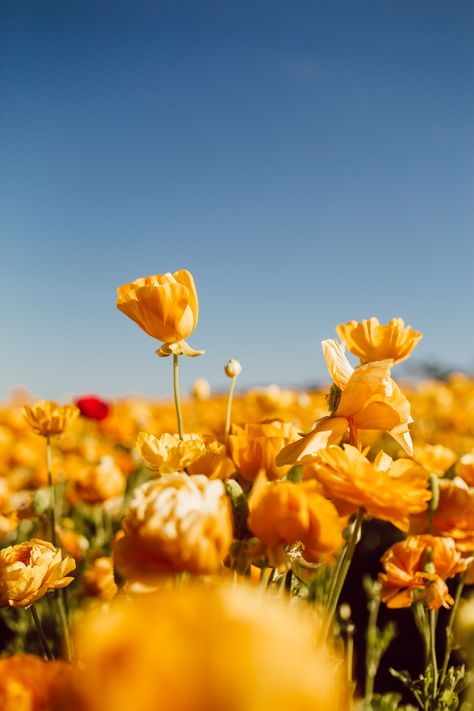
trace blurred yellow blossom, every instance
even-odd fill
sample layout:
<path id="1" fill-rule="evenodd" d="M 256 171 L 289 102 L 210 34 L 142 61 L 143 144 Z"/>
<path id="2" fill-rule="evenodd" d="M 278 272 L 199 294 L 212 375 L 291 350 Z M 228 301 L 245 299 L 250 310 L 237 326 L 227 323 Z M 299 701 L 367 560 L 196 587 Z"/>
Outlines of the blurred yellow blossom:
<path id="1" fill-rule="evenodd" d="M 34 432 L 45 437 L 49 437 L 62 434 L 69 422 L 77 418 L 80 412 L 76 405 L 72 404 L 61 406 L 52 401 L 39 401 L 32 406 L 24 405 L 23 410 L 25 420 Z"/>

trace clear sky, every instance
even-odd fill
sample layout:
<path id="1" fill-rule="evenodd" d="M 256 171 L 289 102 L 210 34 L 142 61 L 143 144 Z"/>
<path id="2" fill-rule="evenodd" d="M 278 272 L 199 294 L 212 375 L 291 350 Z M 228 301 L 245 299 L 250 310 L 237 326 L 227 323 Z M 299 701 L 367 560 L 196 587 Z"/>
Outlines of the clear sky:
<path id="1" fill-rule="evenodd" d="M 222 366 L 230 356 L 242 362 L 241 386 L 261 384 L 303 385 L 326 378 L 319 341 L 334 336 L 336 323 L 376 315 L 383 321 L 398 315 L 425 334 L 416 357 L 474 370 L 474 208 L 474 5 L 471 0 L 227 0 L 205 1 L 115 0 L 5 0 L 0 3 L 0 189 L 2 326 L 0 396 L 18 384 L 47 399 L 87 391 L 113 395 L 140 392 L 154 396 L 170 392 L 171 363 L 153 355 L 157 344 L 115 308 L 116 287 L 141 276 L 187 268 L 194 274 L 200 298 L 200 322 L 189 344 L 208 351 L 204 357 L 182 362 L 183 387 L 202 375 L 218 388 L 226 384 Z"/>

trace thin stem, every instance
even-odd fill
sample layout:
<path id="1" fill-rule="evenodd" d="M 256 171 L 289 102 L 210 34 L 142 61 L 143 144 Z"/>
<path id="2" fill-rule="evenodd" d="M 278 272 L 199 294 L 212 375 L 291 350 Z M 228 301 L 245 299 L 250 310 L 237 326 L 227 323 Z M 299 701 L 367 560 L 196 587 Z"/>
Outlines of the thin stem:
<path id="1" fill-rule="evenodd" d="M 267 565 L 263 564 L 261 568 L 260 577 L 260 584 L 262 588 L 266 588 L 266 577 Z"/>
<path id="2" fill-rule="evenodd" d="M 465 582 L 466 572 L 460 578 L 457 587 L 453 606 L 451 611 L 448 625 L 446 629 L 446 645 L 444 659 L 440 679 L 441 685 L 445 678 L 447 671 L 452 649 L 453 631 L 453 627 L 457 610 L 462 594 Z"/>
<path id="3" fill-rule="evenodd" d="M 46 437 L 46 460 L 48 483 L 50 498 L 50 509 L 49 513 L 50 519 L 50 526 L 51 530 L 50 533 L 51 541 L 54 546 L 57 546 L 56 533 L 56 514 L 55 510 L 56 506 L 54 487 L 52 476 L 52 467 L 51 463 L 52 457 L 50 436 Z"/>
<path id="4" fill-rule="evenodd" d="M 272 568 L 267 583 L 267 587 L 268 589 L 271 585 L 274 579 L 276 573 L 276 569 L 274 568 Z"/>
<path id="5" fill-rule="evenodd" d="M 434 699 L 436 699 L 438 688 L 438 668 L 436 652 L 436 634 L 437 610 L 430 610 L 429 616 L 430 636 L 430 654 L 433 671 L 433 695 Z"/>
<path id="6" fill-rule="evenodd" d="M 356 545 L 357 545 L 359 533 L 361 529 L 364 517 L 364 509 L 360 508 L 358 512 L 343 560 L 336 580 L 333 589 L 328 605 L 328 615 L 326 625 L 326 635 L 329 633 L 342 589 L 348 573 Z"/>
<path id="7" fill-rule="evenodd" d="M 40 620 L 37 612 L 33 604 L 29 609 L 30 609 L 43 649 L 44 653 L 46 659 L 50 660 L 54 660 L 54 657 L 51 651 L 47 640 Z"/>
<path id="8" fill-rule="evenodd" d="M 380 595 L 372 596 L 369 600 L 369 616 L 366 634 L 366 672 L 364 702 L 367 707 L 369 707 L 373 697 L 374 689 L 375 677 L 377 670 L 377 664 L 375 658 L 375 646 L 377 642 L 377 621 L 380 605 Z"/>
<path id="9" fill-rule="evenodd" d="M 64 649 L 66 660 L 71 663 L 72 657 L 72 653 L 71 642 L 65 608 L 64 601 L 62 595 L 63 590 L 57 590 L 55 597 L 59 614 L 61 629 L 62 627 L 62 634 L 64 645 Z"/>
<path id="10" fill-rule="evenodd" d="M 183 422 L 180 399 L 179 388 L 178 355 L 173 354 L 173 376 L 174 396 L 177 419 L 179 439 L 184 440 L 183 431 Z"/>
<path id="11" fill-rule="evenodd" d="M 231 378 L 227 402 L 224 436 L 224 440 L 226 444 L 227 442 L 230 431 L 231 423 L 231 416 L 233 397 L 236 381 L 236 376 Z"/>
<path id="12" fill-rule="evenodd" d="M 346 677 L 349 690 L 352 688 L 353 678 L 353 656 L 354 646 L 353 629 L 351 625 L 351 629 L 347 630 L 346 649 Z"/>

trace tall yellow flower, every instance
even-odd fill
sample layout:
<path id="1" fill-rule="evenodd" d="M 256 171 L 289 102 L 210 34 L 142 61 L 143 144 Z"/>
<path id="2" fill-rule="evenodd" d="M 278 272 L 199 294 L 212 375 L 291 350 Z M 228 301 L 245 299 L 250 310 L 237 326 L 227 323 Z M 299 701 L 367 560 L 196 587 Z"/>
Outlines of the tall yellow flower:
<path id="1" fill-rule="evenodd" d="M 59 435 L 63 433 L 68 423 L 75 419 L 80 413 L 79 409 L 73 404 L 62 406 L 52 401 L 39 401 L 32 406 L 26 405 L 23 406 L 23 413 L 26 421 L 33 431 L 40 435 L 48 438 L 52 436 Z"/>
<path id="2" fill-rule="evenodd" d="M 309 460 L 322 449 L 332 444 L 338 444 L 348 429 L 351 434 L 351 443 L 357 443 L 359 429 L 380 430 L 388 432 L 407 453 L 411 455 L 413 448 L 408 426 L 412 421 L 409 403 L 389 374 L 393 361 L 387 360 L 368 363 L 353 369 L 345 355 L 343 346 L 334 340 L 325 340 L 322 344 L 326 364 L 334 382 L 329 398 L 331 415 L 318 420 L 314 429 L 300 439 L 284 448 L 278 455 L 276 461 L 279 466 Z"/>
<path id="3" fill-rule="evenodd" d="M 204 574 L 217 572 L 229 550 L 232 541 L 233 529 L 230 507 L 222 480 L 211 481 L 203 475 L 188 476 L 184 473 L 175 472 L 150 481 L 135 489 L 129 509 L 122 523 L 124 535 L 114 545 L 114 561 L 120 571 L 128 581 L 154 584 L 154 580 L 164 573 L 187 571 L 191 573 Z"/>
<path id="4" fill-rule="evenodd" d="M 411 326 L 405 326 L 403 319 L 399 318 L 392 318 L 387 325 L 381 325 L 376 317 L 359 322 L 352 320 L 345 324 L 341 324 L 336 327 L 337 333 L 350 352 L 359 357 L 362 363 L 391 359 L 396 364 L 408 358 L 422 337 L 421 333 L 413 330 Z"/>
<path id="5" fill-rule="evenodd" d="M 180 270 L 174 273 L 160 274 L 137 279 L 118 288 L 117 308 L 134 321 L 143 330 L 152 337 L 163 342 L 165 346 L 159 349 L 158 355 L 200 355 L 199 351 L 194 351 L 185 343 L 185 339 L 193 332 L 197 324 L 199 311 L 197 294 L 193 278 L 188 270 Z"/>
<path id="6" fill-rule="evenodd" d="M 428 472 L 411 459 L 403 458 L 394 461 L 382 451 L 378 454 L 373 464 L 356 448 L 347 444 L 342 448 L 332 445 L 318 453 L 318 458 L 311 464 L 311 472 L 323 486 L 326 495 L 335 501 L 353 505 L 353 511 L 361 507 L 374 517 L 391 522 L 401 530 L 408 530 L 409 516 L 426 510 L 431 493 L 428 487 L 429 479 Z"/>
<path id="7" fill-rule="evenodd" d="M 71 583 L 73 579 L 67 575 L 76 567 L 73 559 L 68 556 L 64 556 L 61 550 L 55 547 L 49 542 L 38 539 L 32 539 L 0 550 L 0 606 L 28 607 L 52 590 L 65 587 Z"/>

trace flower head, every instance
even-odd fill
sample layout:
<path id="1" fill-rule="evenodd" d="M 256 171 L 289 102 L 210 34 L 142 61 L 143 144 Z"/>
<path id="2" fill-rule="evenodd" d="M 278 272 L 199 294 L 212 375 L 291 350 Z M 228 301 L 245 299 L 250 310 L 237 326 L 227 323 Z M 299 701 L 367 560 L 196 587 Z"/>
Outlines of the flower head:
<path id="1" fill-rule="evenodd" d="M 461 554 L 456 549 L 453 539 L 446 537 L 439 537 L 426 534 L 412 536 L 390 547 L 383 556 L 382 561 L 385 571 L 378 576 L 382 585 L 381 598 L 391 608 L 409 607 L 416 601 L 425 600 L 429 608 L 436 609 L 442 606 L 448 607 L 454 603 L 449 593 L 445 580 L 466 569 L 469 562 L 461 558 Z"/>
<path id="2" fill-rule="evenodd" d="M 183 470 L 203 456 L 206 450 L 206 446 L 201 437 L 197 435 L 184 435 L 182 440 L 178 436 L 166 433 L 158 437 L 150 433 L 140 432 L 137 439 L 137 449 L 147 468 L 160 474 L 164 474 Z"/>
<path id="3" fill-rule="evenodd" d="M 76 405 L 72 404 L 61 406 L 52 401 L 39 401 L 32 406 L 24 405 L 23 412 L 26 421 L 33 431 L 42 436 L 49 437 L 62 434 L 69 422 L 73 420 L 78 416 L 80 412 Z"/>
<path id="4" fill-rule="evenodd" d="M 197 324 L 199 311 L 197 294 L 193 278 L 190 272 L 186 270 L 180 270 L 172 274 L 168 273 L 144 277 L 122 286 L 118 288 L 117 308 L 134 321 L 143 330 L 150 336 L 167 344 L 168 348 L 160 349 L 159 355 L 170 355 L 172 351 L 180 354 L 174 346 L 183 342 L 194 330 Z M 193 355 L 185 350 L 190 348 L 183 345 L 182 349 L 185 355 Z M 200 353 L 194 352 L 195 356 Z"/>
<path id="5" fill-rule="evenodd" d="M 395 364 L 407 359 L 423 336 L 420 333 L 405 325 L 402 318 L 394 318 L 385 325 L 381 325 L 376 317 L 358 322 L 354 320 L 337 326 L 336 331 L 350 352 L 359 357 L 362 363 L 391 359 Z"/>
<path id="6" fill-rule="evenodd" d="M 38 539 L 33 539 L 0 550 L 0 606 L 28 607 L 52 590 L 65 587 L 74 579 L 67 575 L 76 567 L 74 560 L 48 542 Z"/>
<path id="7" fill-rule="evenodd" d="M 113 563 L 112 558 L 102 556 L 95 559 L 91 565 L 83 574 L 81 580 L 86 593 L 92 597 L 107 601 L 112 599 L 117 593 L 117 586 L 114 579 Z"/>
<path id="8" fill-rule="evenodd" d="M 81 416 L 87 419 L 101 421 L 107 418 L 109 413 L 109 406 L 107 402 L 97 396 L 91 395 L 85 395 L 75 400 L 75 404 L 79 409 Z"/>
<path id="9" fill-rule="evenodd" d="M 114 560 L 121 573 L 130 581 L 147 582 L 165 572 L 177 572 L 184 571 L 201 574 L 216 572 L 230 549 L 233 534 L 231 514 L 223 483 L 219 480 L 211 481 L 203 475 L 189 476 L 184 473 L 174 472 L 150 481 L 135 489 L 129 509 L 122 523 L 124 535 L 116 543 L 114 549 Z"/>
<path id="10" fill-rule="evenodd" d="M 245 426 L 232 425 L 228 441 L 229 452 L 237 470 L 241 476 L 248 480 L 254 480 L 262 469 L 269 480 L 282 478 L 289 469 L 277 466 L 275 459 L 282 447 L 295 440 L 297 436 L 297 429 L 289 423 L 285 423 L 280 420 L 269 420 L 259 423 L 243 425 Z"/>
<path id="11" fill-rule="evenodd" d="M 98 504 L 113 498 L 120 496 L 125 493 L 126 483 L 125 476 L 116 464 L 111 456 L 103 456 L 98 464 L 85 466 L 79 473 L 71 483 L 71 498 L 91 504 Z"/>

